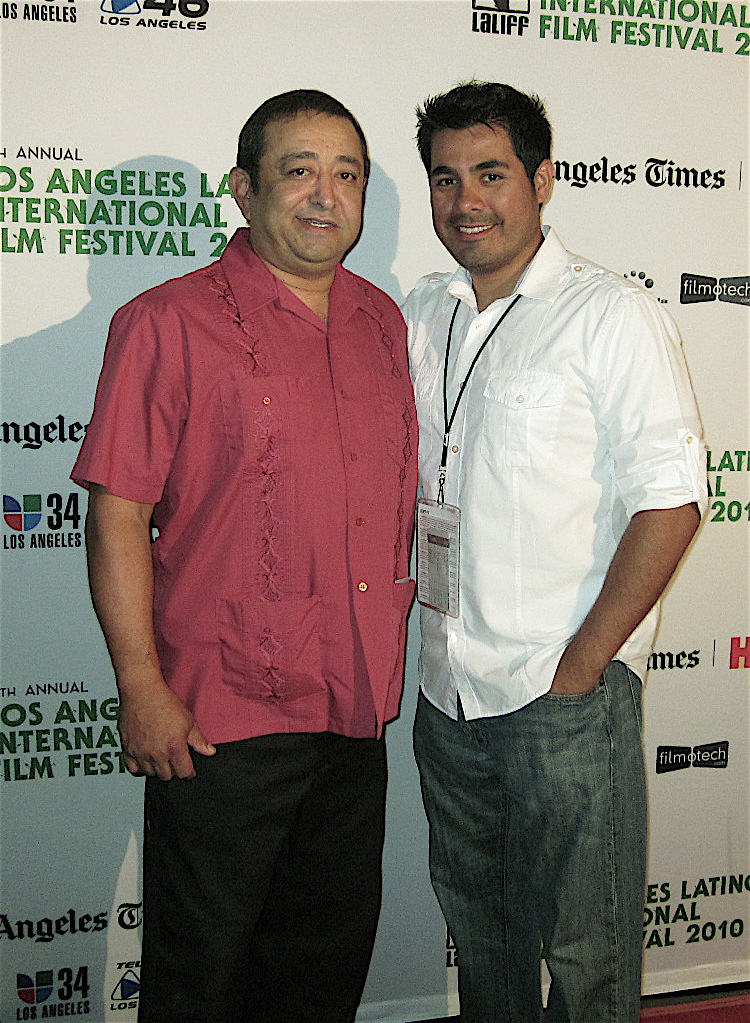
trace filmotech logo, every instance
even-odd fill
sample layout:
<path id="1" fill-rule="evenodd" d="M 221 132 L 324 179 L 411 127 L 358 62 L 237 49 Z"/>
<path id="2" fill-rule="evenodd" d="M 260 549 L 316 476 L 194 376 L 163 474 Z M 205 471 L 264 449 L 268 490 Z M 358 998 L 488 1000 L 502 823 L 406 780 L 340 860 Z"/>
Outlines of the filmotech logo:
<path id="1" fill-rule="evenodd" d="M 750 305 L 750 277 L 746 276 L 718 279 L 714 277 L 683 273 L 681 277 L 680 304 L 690 304 L 711 302 L 716 300 L 733 304 Z"/>
<path id="2" fill-rule="evenodd" d="M 691 747 L 687 746 L 657 746 L 656 763 L 656 773 L 660 774 L 682 770 L 691 767 L 716 768 L 727 768 L 728 762 L 729 741 L 719 741 L 717 742 Z"/>
<path id="3" fill-rule="evenodd" d="M 522 36 L 529 26 L 530 0 L 476 0 L 472 0 L 472 31 L 481 34 L 508 36 Z"/>

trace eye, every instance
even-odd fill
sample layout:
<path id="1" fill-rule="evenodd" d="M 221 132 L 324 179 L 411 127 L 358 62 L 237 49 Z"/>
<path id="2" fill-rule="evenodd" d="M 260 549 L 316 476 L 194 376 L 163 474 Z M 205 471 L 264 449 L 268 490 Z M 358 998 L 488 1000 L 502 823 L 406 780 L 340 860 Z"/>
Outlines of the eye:
<path id="1" fill-rule="evenodd" d="M 503 179 L 503 175 L 499 173 L 495 172 L 486 172 L 483 176 L 483 180 L 492 183 L 492 182 L 499 181 Z"/>
<path id="2" fill-rule="evenodd" d="M 352 182 L 356 182 L 358 179 L 357 175 L 351 171 L 342 171 L 340 176 L 343 180 Z"/>
<path id="3" fill-rule="evenodd" d="M 288 172 L 289 176 L 299 177 L 303 177 L 308 173 L 308 169 L 304 167 L 294 167 Z"/>
<path id="4" fill-rule="evenodd" d="M 447 187 L 451 185 L 455 184 L 456 179 L 452 177 L 443 175 L 438 177 L 433 180 L 433 186 L 438 188 L 443 187 Z"/>

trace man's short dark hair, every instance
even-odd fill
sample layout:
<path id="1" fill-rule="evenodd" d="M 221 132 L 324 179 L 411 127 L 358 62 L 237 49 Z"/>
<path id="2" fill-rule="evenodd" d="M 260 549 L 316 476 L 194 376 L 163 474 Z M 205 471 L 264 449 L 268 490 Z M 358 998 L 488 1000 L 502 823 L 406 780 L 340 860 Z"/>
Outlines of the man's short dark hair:
<path id="1" fill-rule="evenodd" d="M 431 169 L 431 149 L 434 135 L 445 129 L 462 130 L 481 123 L 493 128 L 502 127 L 508 132 L 516 154 L 524 166 L 528 177 L 532 180 L 541 162 L 551 156 L 552 132 L 543 103 L 537 95 L 522 93 L 506 84 L 470 81 L 456 86 L 444 94 L 428 98 L 422 107 L 417 107 L 417 144 L 420 156 L 429 176 Z"/>
<path id="2" fill-rule="evenodd" d="M 328 94 L 318 90 L 296 89 L 272 97 L 259 106 L 246 122 L 239 136 L 237 166 L 248 173 L 254 192 L 258 189 L 260 181 L 260 162 L 265 146 L 265 129 L 268 124 L 293 118 L 301 113 L 320 114 L 344 118 L 352 124 L 360 141 L 363 154 L 365 178 L 369 176 L 370 163 L 367 142 L 360 124 L 351 112 L 340 102 Z"/>

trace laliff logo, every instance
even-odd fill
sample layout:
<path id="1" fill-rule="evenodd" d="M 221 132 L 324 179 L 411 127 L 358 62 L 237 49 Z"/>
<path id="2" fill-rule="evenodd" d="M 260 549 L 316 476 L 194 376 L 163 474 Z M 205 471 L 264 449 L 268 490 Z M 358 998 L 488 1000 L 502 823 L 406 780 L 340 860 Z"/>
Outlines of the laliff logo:
<path id="1" fill-rule="evenodd" d="M 136 903 L 126 903 L 122 904 L 118 907 L 117 916 L 119 926 L 124 929 L 129 930 L 137 929 L 141 925 L 142 919 L 142 902 Z"/>
<path id="2" fill-rule="evenodd" d="M 515 35 L 522 36 L 529 25 L 530 0 L 476 0 L 472 0 L 472 32 L 495 35 Z"/>
<path id="3" fill-rule="evenodd" d="M 20 1000 L 29 1005 L 36 1005 L 48 1000 L 53 992 L 53 972 L 48 970 L 37 971 L 34 978 L 23 973 L 17 973 L 17 992 Z"/>
<path id="4" fill-rule="evenodd" d="M 750 276 L 744 276 L 718 279 L 714 277 L 687 273 L 683 273 L 681 277 L 680 298 L 680 304 L 692 304 L 719 301 L 733 304 L 750 305 Z"/>
<path id="5" fill-rule="evenodd" d="M 656 774 L 674 772 L 692 767 L 715 768 L 727 768 L 728 761 L 729 742 L 725 740 L 712 743 L 693 746 L 657 746 L 656 763 Z"/>

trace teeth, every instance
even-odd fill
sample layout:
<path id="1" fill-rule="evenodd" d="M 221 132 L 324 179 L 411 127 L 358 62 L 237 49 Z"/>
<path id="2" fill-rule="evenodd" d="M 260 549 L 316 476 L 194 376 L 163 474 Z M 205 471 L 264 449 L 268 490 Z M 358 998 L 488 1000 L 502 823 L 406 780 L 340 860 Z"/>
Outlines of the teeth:
<path id="1" fill-rule="evenodd" d="M 329 227 L 332 225 L 328 222 L 326 222 L 315 220 L 309 219 L 308 222 L 314 226 L 323 227 Z"/>
<path id="2" fill-rule="evenodd" d="M 476 226 L 472 227 L 464 226 L 459 226 L 458 230 L 462 233 L 471 234 L 475 234 L 483 232 L 487 230 L 489 226 L 484 225 L 480 226 Z"/>

